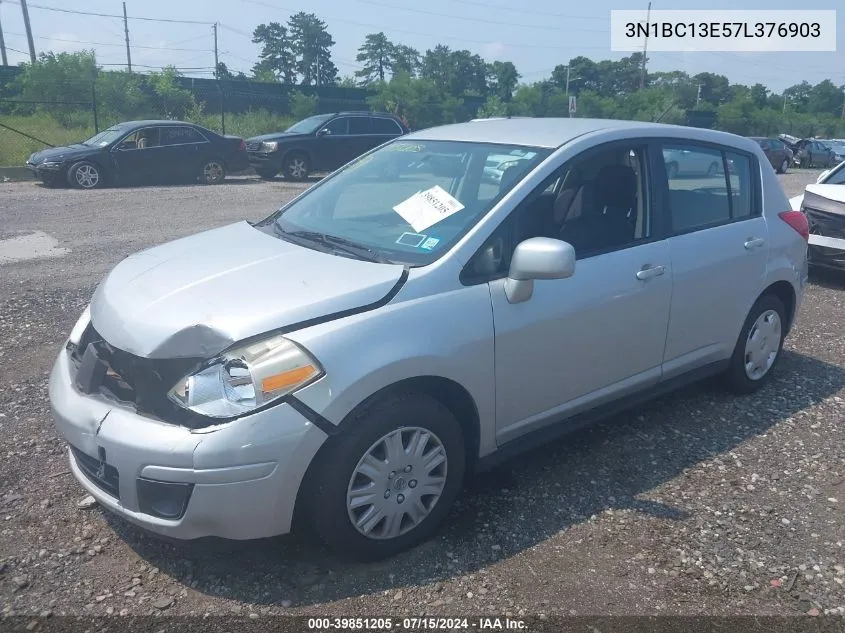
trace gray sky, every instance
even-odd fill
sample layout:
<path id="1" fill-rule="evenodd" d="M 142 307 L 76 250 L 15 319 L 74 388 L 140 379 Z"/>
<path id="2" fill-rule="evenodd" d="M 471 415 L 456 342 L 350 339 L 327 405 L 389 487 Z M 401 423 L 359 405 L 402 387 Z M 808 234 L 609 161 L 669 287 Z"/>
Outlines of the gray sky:
<path id="1" fill-rule="evenodd" d="M 336 42 L 332 54 L 341 75 L 351 75 L 358 66 L 354 56 L 367 33 L 384 31 L 390 39 L 424 51 L 440 43 L 477 52 L 489 61 L 497 59 L 514 61 L 525 82 L 547 78 L 554 66 L 580 54 L 597 59 L 618 59 L 625 54 L 610 52 L 610 10 L 641 8 L 629 2 L 605 0 L 566 4 L 552 0 L 535 0 L 524 4 L 508 0 L 312 0 L 306 3 L 287 0 L 127 0 L 128 15 L 219 23 L 220 59 L 232 69 L 248 72 L 257 57 L 258 47 L 250 42 L 253 28 L 261 22 L 284 21 L 293 13 L 302 10 L 315 13 L 325 21 Z M 776 92 L 805 79 L 813 83 L 829 78 L 839 85 L 845 84 L 845 60 L 843 42 L 845 6 L 840 0 L 814 0 L 810 7 L 786 0 L 710 0 L 698 3 L 687 0 L 676 0 L 672 3 L 653 2 L 652 9 L 759 9 L 763 20 L 765 9 L 840 9 L 837 16 L 837 53 L 714 53 L 650 52 L 649 71 L 681 69 L 691 74 L 708 71 L 727 75 L 732 82 L 752 84 L 760 81 Z M 99 63 L 117 68 L 126 63 L 122 20 L 50 11 L 37 7 L 54 7 L 109 14 L 122 13 L 120 0 L 29 0 L 31 21 L 37 51 L 66 51 L 95 48 Z M 187 69 L 185 75 L 209 76 L 213 65 L 212 28 L 207 24 L 183 24 L 129 20 L 133 65 L 142 71 L 172 64 Z M 15 0 L 0 0 L 0 16 L 8 49 L 27 50 L 20 5 Z M 26 60 L 29 56 L 9 50 L 10 64 Z"/>

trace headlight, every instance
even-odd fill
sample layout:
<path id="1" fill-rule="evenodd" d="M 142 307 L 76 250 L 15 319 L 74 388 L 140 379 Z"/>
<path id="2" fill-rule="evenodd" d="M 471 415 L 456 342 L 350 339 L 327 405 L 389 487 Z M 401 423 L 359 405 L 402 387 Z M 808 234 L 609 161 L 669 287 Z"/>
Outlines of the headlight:
<path id="1" fill-rule="evenodd" d="M 68 343 L 74 347 L 78 345 L 82 335 L 90 322 L 90 303 L 85 309 L 73 328 L 68 339 Z"/>
<path id="2" fill-rule="evenodd" d="M 241 415 L 279 399 L 311 383 L 323 375 L 323 369 L 316 360 L 296 344 L 282 336 L 275 336 L 264 340 L 231 350 L 194 373 L 183 378 L 168 392 L 168 398 L 181 407 L 212 418 L 227 418 Z"/>
<path id="3" fill-rule="evenodd" d="M 57 169 L 61 168 L 62 164 L 61 162 L 53 161 L 45 161 L 38 166 L 44 169 Z"/>
<path id="4" fill-rule="evenodd" d="M 265 152 L 275 152 L 278 148 L 278 142 L 273 141 L 271 142 L 262 142 L 261 146 L 261 150 Z"/>

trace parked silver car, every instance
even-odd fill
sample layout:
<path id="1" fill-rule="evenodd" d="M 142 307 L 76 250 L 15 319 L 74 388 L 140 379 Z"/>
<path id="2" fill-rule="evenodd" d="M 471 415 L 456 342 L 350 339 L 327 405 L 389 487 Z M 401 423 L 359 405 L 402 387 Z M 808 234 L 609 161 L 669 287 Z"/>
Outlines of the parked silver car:
<path id="1" fill-rule="evenodd" d="M 465 477 L 587 422 L 704 376 L 720 375 L 735 392 L 753 392 L 768 380 L 801 301 L 806 279 L 807 224 L 803 213 L 787 211 L 789 203 L 759 146 L 751 140 L 709 130 L 605 120 L 514 119 L 478 121 L 419 131 L 380 147 L 344 167 L 262 221 L 237 223 L 155 247 L 125 259 L 101 283 L 54 365 L 49 390 L 57 427 L 70 445 L 70 464 L 75 477 L 104 507 L 149 530 L 182 539 L 214 535 L 237 540 L 289 532 L 295 515 L 338 551 L 367 558 L 390 555 L 428 538 L 445 519 Z M 685 180 L 667 172 L 666 159 L 680 152 L 701 164 L 732 164 L 727 175 Z M 517 158 L 496 185 L 484 180 L 490 155 Z M 416 157 L 414 171 L 390 168 L 410 153 Z"/>

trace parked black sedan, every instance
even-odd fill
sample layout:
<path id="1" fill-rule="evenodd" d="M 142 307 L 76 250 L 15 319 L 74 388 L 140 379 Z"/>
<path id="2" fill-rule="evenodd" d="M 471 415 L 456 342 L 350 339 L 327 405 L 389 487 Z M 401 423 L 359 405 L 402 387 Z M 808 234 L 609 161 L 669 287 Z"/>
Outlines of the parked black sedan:
<path id="1" fill-rule="evenodd" d="M 268 134 L 247 139 L 247 148 L 251 165 L 262 178 L 271 179 L 281 172 L 288 179 L 302 181 L 313 171 L 333 171 L 370 150 L 409 131 L 403 122 L 392 115 L 362 111 L 315 115 L 298 122 L 283 132 Z"/>
<path id="2" fill-rule="evenodd" d="M 31 155 L 26 165 L 47 185 L 69 184 L 77 188 L 92 189 L 108 184 L 150 184 L 185 181 L 200 181 L 211 185 L 224 181 L 227 172 L 241 171 L 248 168 L 249 164 L 245 141 L 239 137 L 223 136 L 197 125 L 178 121 L 150 121 L 124 122 L 111 127 L 82 142 L 65 147 L 51 148 Z"/>

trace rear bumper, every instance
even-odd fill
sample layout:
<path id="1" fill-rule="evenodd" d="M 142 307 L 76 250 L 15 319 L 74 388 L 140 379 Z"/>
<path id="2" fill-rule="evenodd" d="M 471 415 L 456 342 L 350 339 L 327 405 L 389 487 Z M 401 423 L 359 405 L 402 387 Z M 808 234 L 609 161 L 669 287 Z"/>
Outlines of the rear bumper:
<path id="1" fill-rule="evenodd" d="M 244 171 L 250 168 L 250 161 L 246 152 L 239 152 L 227 161 L 227 168 L 229 172 L 239 172 Z"/>
<path id="2" fill-rule="evenodd" d="M 831 268 L 845 269 L 845 239 L 810 234 L 808 244 L 808 263 L 813 266 L 821 266 Z"/>
<path id="3" fill-rule="evenodd" d="M 73 365 L 63 349 L 53 368 L 48 387 L 55 426 L 72 448 L 69 455 L 71 471 L 82 486 L 105 508 L 147 530 L 178 539 L 191 539 L 208 536 L 239 540 L 269 537 L 290 531 L 296 498 L 307 468 L 327 436 L 285 403 L 220 426 L 194 431 L 141 416 L 131 409 L 101 397 L 81 394 L 73 384 Z M 169 490 L 181 490 L 187 495 L 181 513 L 170 519 L 156 514 L 143 496 L 151 484 L 165 496 Z"/>

